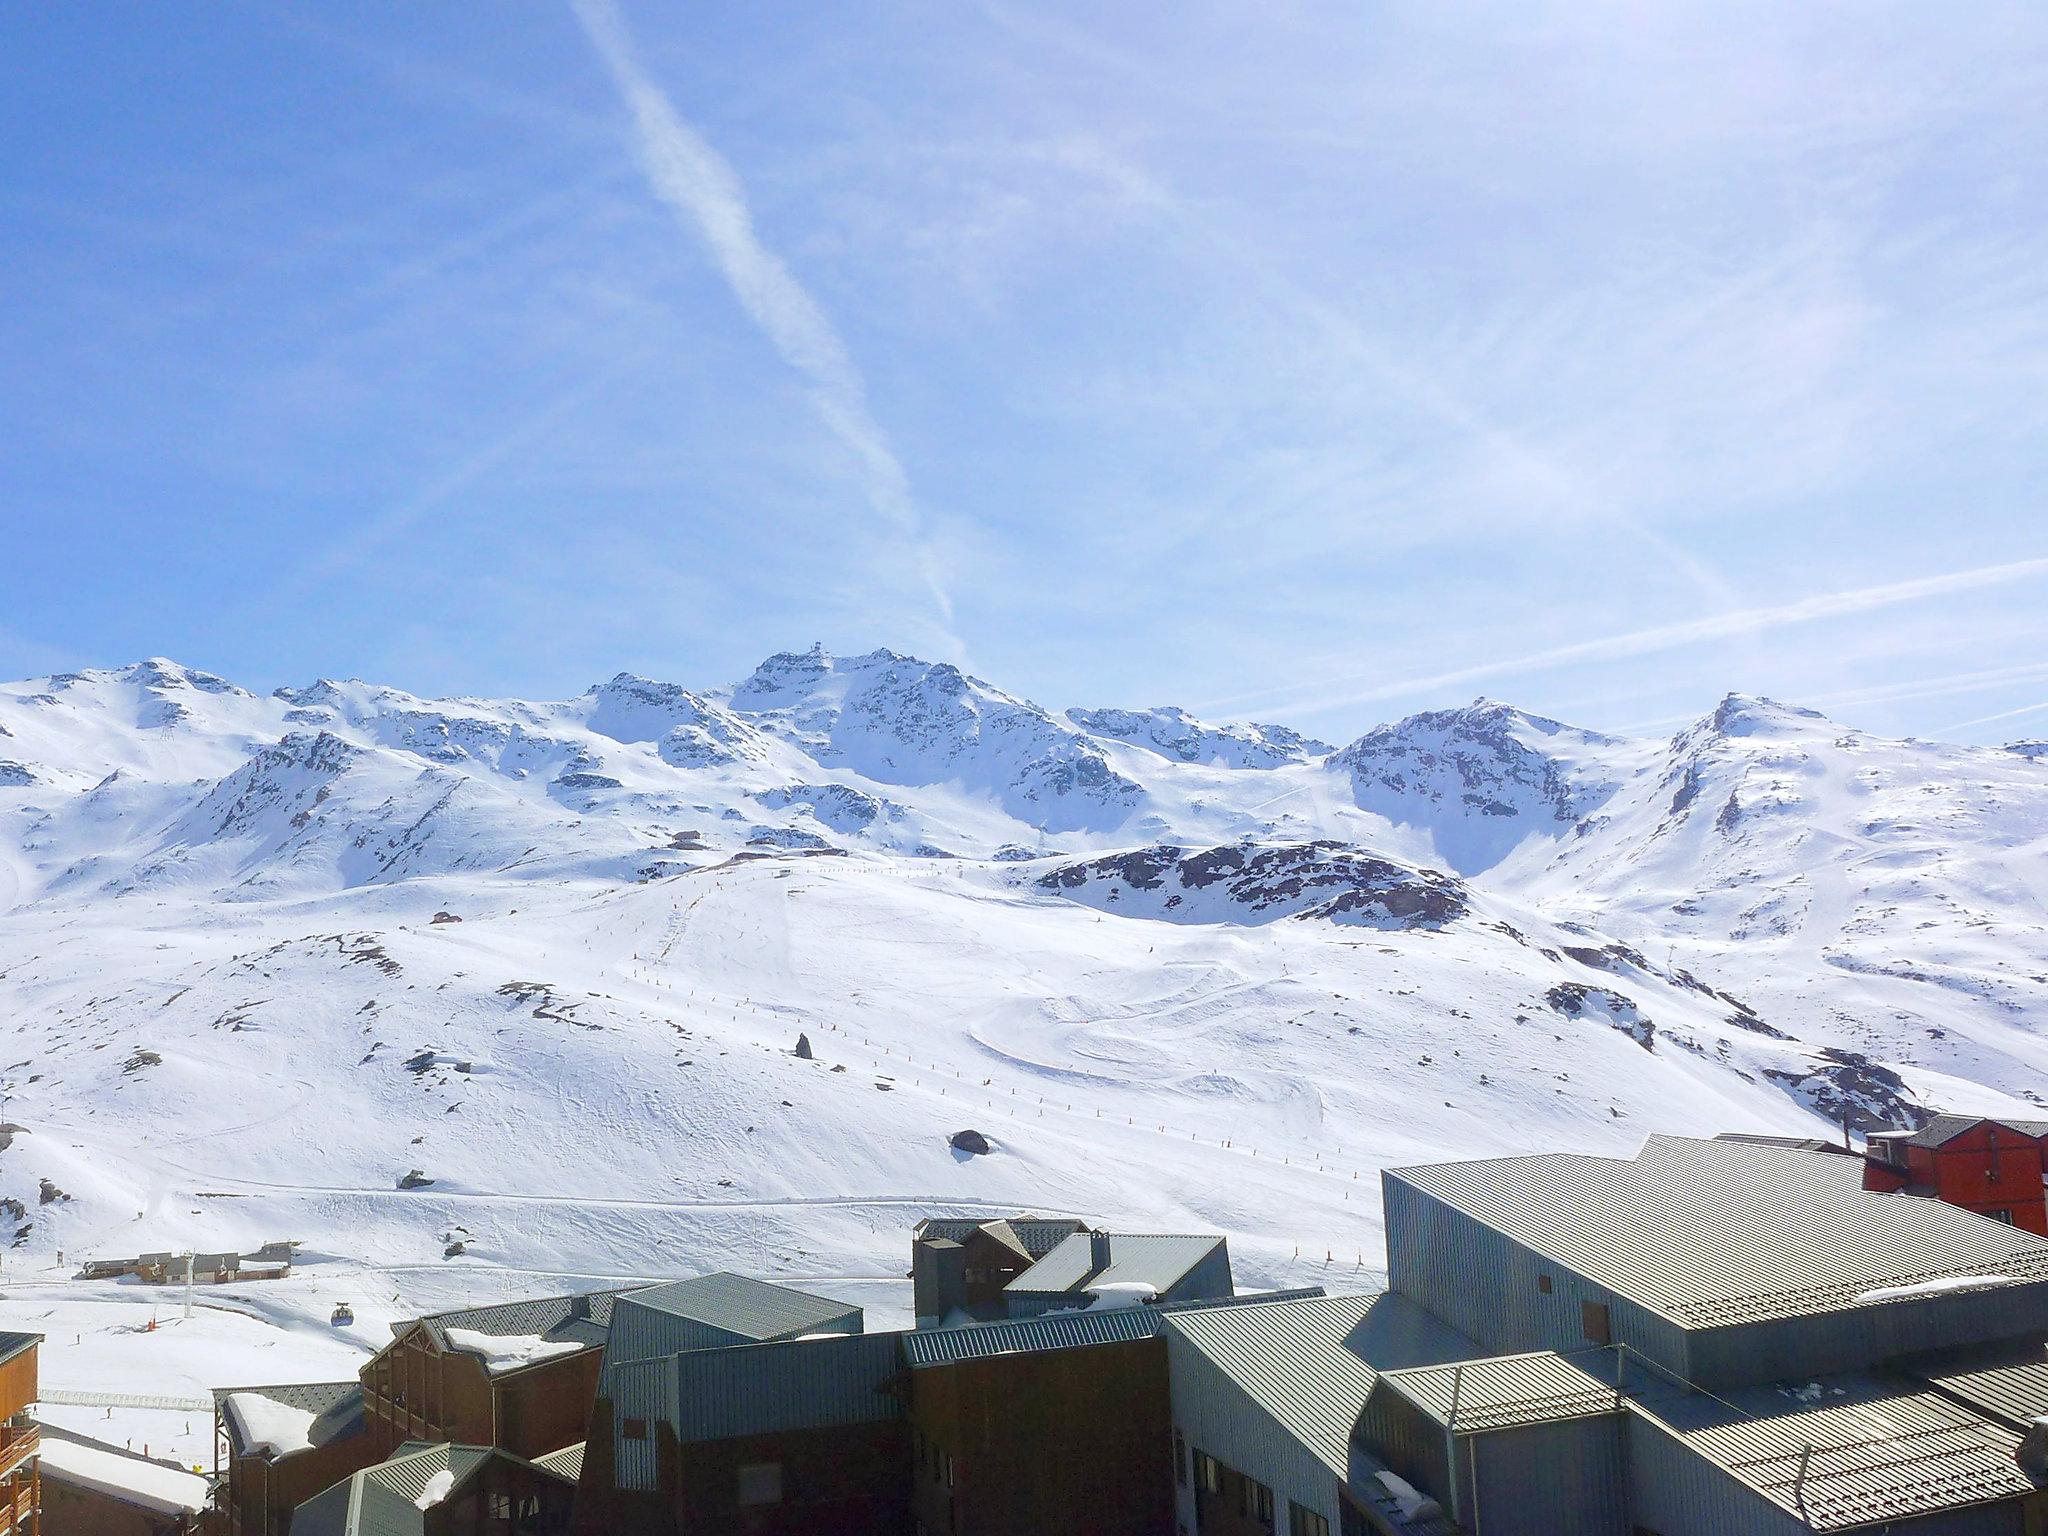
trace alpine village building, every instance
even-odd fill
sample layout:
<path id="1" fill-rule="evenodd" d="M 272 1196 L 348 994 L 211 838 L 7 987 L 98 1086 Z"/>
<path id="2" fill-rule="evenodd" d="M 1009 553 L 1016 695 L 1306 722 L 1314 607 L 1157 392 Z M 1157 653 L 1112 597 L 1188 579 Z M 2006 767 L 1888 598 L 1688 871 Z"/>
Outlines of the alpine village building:
<path id="1" fill-rule="evenodd" d="M 1912 1536 L 2048 1536 L 2048 1239 L 2022 1220 L 2030 1128 L 2001 1121 L 1878 1135 L 1861 1158 L 1822 1143 L 1652 1136 L 1633 1157 L 1535 1156 L 1384 1170 L 1387 1289 L 1237 1294 L 1222 1236 L 1109 1232 L 1066 1218 L 930 1219 L 910 1234 L 916 1327 L 869 1332 L 861 1308 L 797 1287 L 726 1274 L 434 1315 L 405 1322 L 354 1383 L 225 1389 L 216 1394 L 220 1470 L 211 1530 L 304 1536 L 636 1536 L 1781 1536 L 1835 1531 Z M 1977 1176 L 1942 1175 L 1943 1155 Z"/>

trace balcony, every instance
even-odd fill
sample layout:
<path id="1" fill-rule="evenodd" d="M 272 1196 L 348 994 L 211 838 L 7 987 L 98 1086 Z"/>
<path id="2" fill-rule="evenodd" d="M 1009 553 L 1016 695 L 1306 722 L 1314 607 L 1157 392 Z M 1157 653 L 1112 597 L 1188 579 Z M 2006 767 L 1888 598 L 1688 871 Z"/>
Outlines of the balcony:
<path id="1" fill-rule="evenodd" d="M 0 1477 L 4 1477 L 38 1451 L 40 1442 L 39 1428 L 35 1421 L 21 1414 L 0 1424 Z"/>

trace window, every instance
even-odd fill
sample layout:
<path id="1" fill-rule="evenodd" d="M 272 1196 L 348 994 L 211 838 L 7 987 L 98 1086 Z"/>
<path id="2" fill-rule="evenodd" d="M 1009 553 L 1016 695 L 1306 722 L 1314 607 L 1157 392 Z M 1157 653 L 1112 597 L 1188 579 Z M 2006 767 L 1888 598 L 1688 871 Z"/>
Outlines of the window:
<path id="1" fill-rule="evenodd" d="M 1586 1339 L 1595 1344 L 1606 1345 L 1611 1342 L 1611 1332 L 1609 1310 L 1605 1303 L 1586 1301 L 1581 1303 L 1582 1331 Z"/>
<path id="2" fill-rule="evenodd" d="M 1548 1295 L 1553 1293 L 1553 1284 L 1550 1274 L 1543 1273 L 1538 1276 L 1538 1288 L 1540 1293 Z"/>
<path id="3" fill-rule="evenodd" d="M 491 1493 L 489 1497 L 489 1519 L 509 1522 L 513 1516 L 513 1508 L 511 1496 L 505 1493 Z"/>
<path id="4" fill-rule="evenodd" d="M 1989 1211 L 1985 1213 L 1995 1220 L 2010 1225 L 2014 1224 L 2013 1214 L 2010 1209 L 2002 1208 Z"/>
<path id="5" fill-rule="evenodd" d="M 1177 1485 L 1183 1488 L 1189 1486 L 1188 1449 L 1183 1433 L 1176 1429 L 1173 1438 L 1173 1452 L 1175 1472 Z"/>
<path id="6" fill-rule="evenodd" d="M 1195 1451 L 1194 1458 L 1197 1486 L 1203 1491 L 1211 1495 L 1218 1495 L 1221 1491 L 1221 1466 L 1214 1458 L 1200 1451 Z"/>
<path id="7" fill-rule="evenodd" d="M 1289 1536 L 1330 1536 L 1330 1528 L 1327 1518 L 1290 1500 L 1290 1515 Z"/>
<path id="8" fill-rule="evenodd" d="M 778 1463 L 744 1464 L 737 1469 L 737 1502 L 742 1508 L 778 1504 L 782 1502 L 782 1464 Z"/>
<path id="9" fill-rule="evenodd" d="M 648 1425 L 646 1419 L 629 1417 L 622 1421 L 622 1434 L 625 1439 L 644 1442 L 648 1437 Z"/>
<path id="10" fill-rule="evenodd" d="M 1273 1530 L 1275 1510 L 1273 1493 L 1267 1486 L 1254 1482 L 1249 1485 L 1254 1490 L 1253 1517 L 1268 1531 Z"/>

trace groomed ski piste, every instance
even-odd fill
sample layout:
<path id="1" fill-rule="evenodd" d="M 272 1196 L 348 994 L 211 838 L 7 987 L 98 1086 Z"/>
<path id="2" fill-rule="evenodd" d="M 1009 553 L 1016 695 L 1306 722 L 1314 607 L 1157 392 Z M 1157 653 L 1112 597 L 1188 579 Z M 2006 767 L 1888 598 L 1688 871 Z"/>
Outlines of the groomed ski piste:
<path id="1" fill-rule="evenodd" d="M 957 671 L 882 652 L 845 661 L 815 651 L 773 658 L 740 685 L 696 691 L 624 677 L 565 702 L 431 701 L 356 682 L 257 695 L 166 661 L 0 687 L 0 1004 L 10 1022 L 0 1158 L 0 1327 L 44 1332 L 45 1417 L 100 1438 L 211 1465 L 209 1387 L 349 1377 L 399 1319 L 446 1308 L 729 1268 L 800 1284 L 868 1307 L 870 1328 L 908 1324 L 908 1230 L 923 1214 L 1069 1213 L 1121 1229 L 1225 1233 L 1240 1287 L 1380 1284 L 1379 1168 L 1541 1150 L 1627 1155 L 1648 1132 L 1837 1134 L 1930 1107 L 2023 1114 L 2048 1080 L 2048 765 L 2022 753 L 1874 739 L 1805 711 L 1738 697 L 1667 741 L 1617 741 L 1485 703 L 1387 725 L 1340 750 L 1273 727 L 1212 727 L 1176 711 L 1045 711 Z M 289 1277 L 183 1289 L 74 1278 L 83 1260 L 158 1251 L 247 1251 L 278 1238 L 302 1244 Z M 963 1128 L 988 1137 L 986 1156 L 949 1145 Z"/>

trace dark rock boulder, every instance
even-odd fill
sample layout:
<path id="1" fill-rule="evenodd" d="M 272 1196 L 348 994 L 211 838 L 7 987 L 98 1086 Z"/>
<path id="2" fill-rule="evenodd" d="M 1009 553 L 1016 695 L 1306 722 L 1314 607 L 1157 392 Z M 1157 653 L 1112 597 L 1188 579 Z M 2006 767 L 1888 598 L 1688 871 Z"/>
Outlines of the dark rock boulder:
<path id="1" fill-rule="evenodd" d="M 989 1155 L 993 1149 L 986 1137 L 974 1129 L 963 1129 L 953 1134 L 949 1140 L 949 1145 L 955 1150 L 970 1156 Z"/>

